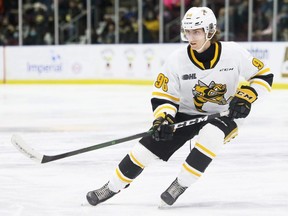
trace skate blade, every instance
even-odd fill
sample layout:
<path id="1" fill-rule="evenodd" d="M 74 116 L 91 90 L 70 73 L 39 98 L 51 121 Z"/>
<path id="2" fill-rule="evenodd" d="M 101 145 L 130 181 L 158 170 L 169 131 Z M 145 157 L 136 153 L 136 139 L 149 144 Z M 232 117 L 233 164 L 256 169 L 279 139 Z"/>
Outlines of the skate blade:
<path id="1" fill-rule="evenodd" d="M 93 206 L 90 204 L 89 203 L 86 199 L 83 199 L 83 200 L 80 204 L 81 207 L 96 207 L 94 206 Z"/>
<path id="2" fill-rule="evenodd" d="M 159 205 L 158 204 L 158 209 L 164 209 L 169 208 L 169 205 L 162 200 L 161 201 Z"/>
<path id="3" fill-rule="evenodd" d="M 91 205 L 87 202 L 83 202 L 79 205 L 81 205 L 81 207 L 90 207 Z"/>

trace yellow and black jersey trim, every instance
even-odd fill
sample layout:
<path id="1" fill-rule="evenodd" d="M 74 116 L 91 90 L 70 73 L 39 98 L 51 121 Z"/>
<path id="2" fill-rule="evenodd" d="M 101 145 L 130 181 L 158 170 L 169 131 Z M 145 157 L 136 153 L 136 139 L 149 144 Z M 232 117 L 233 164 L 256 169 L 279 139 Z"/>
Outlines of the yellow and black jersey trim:
<path id="1" fill-rule="evenodd" d="M 176 114 L 177 112 L 177 107 L 174 106 L 174 105 L 167 103 L 160 105 L 155 109 L 153 113 L 154 113 L 154 117 L 157 118 L 161 116 L 161 114 L 165 113 L 164 112 L 168 113 L 172 113 Z"/>
<path id="2" fill-rule="evenodd" d="M 159 92 L 152 92 L 153 99 L 154 98 L 156 98 L 168 100 L 175 103 L 179 103 L 180 102 L 180 98 L 174 96 L 167 93 Z"/>
<path id="3" fill-rule="evenodd" d="M 212 45 L 216 47 L 214 49 L 212 54 L 210 50 L 204 51 L 207 52 L 207 59 L 203 61 L 199 60 L 198 59 L 194 50 L 189 46 L 188 45 L 187 52 L 188 50 L 188 55 L 193 64 L 202 70 L 211 69 L 215 67 L 218 62 L 220 58 L 222 48 L 220 42 L 216 42 L 213 44 Z"/>
<path id="4" fill-rule="evenodd" d="M 177 112 L 179 108 L 179 104 L 177 103 L 172 102 L 169 100 L 156 98 L 152 98 L 151 100 L 152 108 L 154 115 L 154 117 L 158 118 L 160 114 L 164 112 L 172 114 Z"/>
<path id="5" fill-rule="evenodd" d="M 259 85 L 265 88 L 270 92 L 272 88 L 273 79 L 274 75 L 270 72 L 270 68 L 265 68 L 261 70 L 257 73 L 257 74 L 248 80 L 251 86 L 251 84 L 254 84 Z"/>

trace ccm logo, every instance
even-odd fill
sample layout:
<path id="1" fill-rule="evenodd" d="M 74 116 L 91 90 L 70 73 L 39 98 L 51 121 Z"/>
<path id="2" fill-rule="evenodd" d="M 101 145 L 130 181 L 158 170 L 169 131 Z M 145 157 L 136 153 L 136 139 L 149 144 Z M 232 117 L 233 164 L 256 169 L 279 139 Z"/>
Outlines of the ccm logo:
<path id="1" fill-rule="evenodd" d="M 196 124 L 202 122 L 204 122 L 208 120 L 208 116 L 203 116 L 205 117 L 199 117 L 201 118 L 194 119 L 180 123 L 174 125 L 174 129 L 182 128 L 182 127 L 191 125 Z"/>

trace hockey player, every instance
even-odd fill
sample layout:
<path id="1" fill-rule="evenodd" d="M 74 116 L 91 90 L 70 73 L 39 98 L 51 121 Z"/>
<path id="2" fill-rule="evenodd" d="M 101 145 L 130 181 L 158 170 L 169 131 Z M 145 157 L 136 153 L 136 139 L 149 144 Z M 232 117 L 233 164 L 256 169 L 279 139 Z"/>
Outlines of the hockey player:
<path id="1" fill-rule="evenodd" d="M 257 99 L 261 99 L 265 94 L 271 91 L 273 76 L 266 64 L 250 55 L 250 53 L 234 42 L 221 42 L 217 40 L 216 19 L 212 10 L 206 7 L 192 7 L 186 13 L 182 21 L 181 34 L 182 40 L 189 42 L 188 46 L 177 50 L 170 55 L 154 83 L 154 88 L 151 101 L 155 117 L 152 128 L 154 132 L 153 136 L 142 138 L 122 160 L 116 168 L 115 172 L 106 184 L 99 189 L 87 193 L 87 200 L 92 205 L 96 205 L 112 197 L 126 187 L 148 166 L 154 161 L 158 159 L 166 161 L 182 146 L 189 140 L 198 135 L 193 149 L 189 152 L 181 165 L 179 174 L 169 187 L 161 195 L 162 201 L 171 206 L 187 188 L 198 180 L 215 157 L 223 144 L 229 141 L 237 135 L 240 118 L 246 118 L 251 110 L 251 106 Z M 175 131 L 168 125 L 174 123 L 191 119 L 201 116 L 221 112 L 229 109 L 229 115 L 205 122 L 181 128 Z M 240 77 L 244 78 L 249 83 L 238 88 Z"/>

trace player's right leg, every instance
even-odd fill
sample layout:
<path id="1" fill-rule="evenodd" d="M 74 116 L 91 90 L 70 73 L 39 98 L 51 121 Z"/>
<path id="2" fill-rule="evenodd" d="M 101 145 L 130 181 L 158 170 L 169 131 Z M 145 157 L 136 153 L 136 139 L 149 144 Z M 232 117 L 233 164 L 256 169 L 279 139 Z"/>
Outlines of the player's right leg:
<path id="1" fill-rule="evenodd" d="M 88 202 L 92 205 L 96 205 L 109 199 L 119 192 L 123 189 L 129 186 L 129 185 L 143 170 L 147 166 L 153 161 L 159 158 L 142 145 L 138 143 L 133 148 L 130 153 L 125 156 L 119 164 L 116 169 L 110 180 L 105 185 L 98 189 L 88 192 L 86 196 Z"/>
<path id="2" fill-rule="evenodd" d="M 226 117 L 222 117 L 214 120 L 204 126 L 199 132 L 194 148 L 191 149 L 191 151 L 182 165 L 181 170 L 177 177 L 165 191 L 161 195 L 162 201 L 168 205 L 173 205 L 180 195 L 184 193 L 184 191 L 199 179 L 203 174 L 212 161 L 216 156 L 225 143 L 236 136 L 238 131 L 236 123 L 231 119 Z"/>

